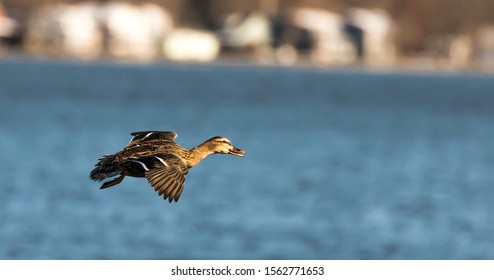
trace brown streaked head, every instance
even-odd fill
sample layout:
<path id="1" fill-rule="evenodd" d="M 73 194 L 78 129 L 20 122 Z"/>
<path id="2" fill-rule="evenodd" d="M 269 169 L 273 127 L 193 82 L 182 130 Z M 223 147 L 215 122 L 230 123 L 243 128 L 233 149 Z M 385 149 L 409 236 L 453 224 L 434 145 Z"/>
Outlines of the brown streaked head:
<path id="1" fill-rule="evenodd" d="M 231 141 L 224 137 L 218 136 L 210 139 L 205 142 L 204 144 L 214 153 L 229 154 L 234 155 L 239 157 L 243 157 L 246 153 L 245 151 L 235 147 L 232 145 Z"/>

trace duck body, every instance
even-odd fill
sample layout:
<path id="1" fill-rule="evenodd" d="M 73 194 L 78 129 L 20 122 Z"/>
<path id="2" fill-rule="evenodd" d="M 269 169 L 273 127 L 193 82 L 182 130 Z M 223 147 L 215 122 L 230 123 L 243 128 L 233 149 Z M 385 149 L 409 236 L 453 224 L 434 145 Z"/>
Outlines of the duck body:
<path id="1" fill-rule="evenodd" d="M 228 139 L 219 136 L 211 138 L 200 145 L 190 150 L 186 149 L 173 141 L 178 134 L 168 131 L 142 131 L 131 133 L 132 138 L 126 147 L 122 150 L 112 155 L 105 155 L 101 157 L 95 167 L 90 173 L 90 178 L 95 181 L 102 181 L 108 178 L 120 175 L 119 177 L 110 181 L 104 183 L 101 187 L 103 189 L 119 184 L 126 176 L 146 178 L 153 188 L 161 195 L 170 202 L 178 200 L 183 190 L 186 175 L 188 174 L 188 170 L 196 165 L 202 160 L 209 155 L 217 153 L 230 154 L 241 157 L 245 156 L 245 151 L 234 147 Z"/>

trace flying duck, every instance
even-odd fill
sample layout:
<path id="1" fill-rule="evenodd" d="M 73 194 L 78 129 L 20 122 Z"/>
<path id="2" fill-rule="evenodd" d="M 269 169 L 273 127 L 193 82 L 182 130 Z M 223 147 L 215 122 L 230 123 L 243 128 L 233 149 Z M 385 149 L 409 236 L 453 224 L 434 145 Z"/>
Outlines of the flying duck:
<path id="1" fill-rule="evenodd" d="M 103 155 L 90 173 L 90 179 L 97 181 L 102 181 L 109 177 L 120 176 L 112 180 L 105 182 L 101 187 L 102 190 L 119 184 L 126 176 L 146 178 L 155 191 L 166 200 L 177 202 L 181 195 L 184 187 L 185 178 L 188 173 L 188 170 L 196 165 L 202 160 L 209 155 L 218 153 L 223 154 L 228 154 L 243 157 L 246 152 L 233 146 L 227 138 L 218 136 L 205 141 L 205 142 L 189 150 L 174 142 L 178 134 L 168 131 L 143 131 L 131 133 L 132 137 L 127 146 L 122 150 L 112 155 Z"/>

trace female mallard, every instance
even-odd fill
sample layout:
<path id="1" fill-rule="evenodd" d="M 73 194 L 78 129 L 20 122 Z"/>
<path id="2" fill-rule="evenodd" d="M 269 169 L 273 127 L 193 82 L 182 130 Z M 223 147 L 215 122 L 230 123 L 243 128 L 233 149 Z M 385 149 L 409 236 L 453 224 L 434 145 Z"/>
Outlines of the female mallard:
<path id="1" fill-rule="evenodd" d="M 113 155 L 104 155 L 95 166 L 97 166 L 90 173 L 90 178 L 95 181 L 101 181 L 107 178 L 119 175 L 119 177 L 110 181 L 104 183 L 101 187 L 101 190 L 118 184 L 123 180 L 125 176 L 140 177 L 145 177 L 154 189 L 166 200 L 177 202 L 183 190 L 185 179 L 189 169 L 196 165 L 203 159 L 209 155 L 217 153 L 230 154 L 241 157 L 245 155 L 244 151 L 233 146 L 229 140 L 223 137 L 214 137 L 208 140 L 196 147 L 188 150 L 175 143 L 174 140 L 177 136 L 175 132 L 147 131 L 130 133 L 133 137 L 125 148 Z"/>

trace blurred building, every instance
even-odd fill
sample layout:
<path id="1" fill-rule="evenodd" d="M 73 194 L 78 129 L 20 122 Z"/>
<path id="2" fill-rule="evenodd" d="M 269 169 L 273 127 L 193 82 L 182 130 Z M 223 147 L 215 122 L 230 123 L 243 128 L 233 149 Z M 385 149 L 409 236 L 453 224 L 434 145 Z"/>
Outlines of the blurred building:
<path id="1" fill-rule="evenodd" d="M 128 57 L 146 60 L 158 57 L 161 57 L 161 47 L 165 34 L 173 28 L 174 24 L 171 15 L 164 9 L 154 4 L 146 3 L 138 5 L 132 5 L 122 2 L 110 2 L 101 8 L 102 12 L 99 20 L 102 27 L 106 34 L 106 47 L 109 54 L 118 57 Z"/>
<path id="2" fill-rule="evenodd" d="M 385 11 L 353 8 L 343 15 L 326 9 L 301 7 L 279 10 L 275 4 L 268 15 L 260 5 L 259 10 L 227 13 L 219 20 L 214 31 L 180 26 L 176 22 L 177 17 L 161 6 L 147 2 L 134 4 L 121 1 L 104 1 L 102 2 L 80 2 L 72 4 L 57 3 L 45 5 L 33 11 L 27 20 L 25 38 L 25 49 L 32 53 L 56 55 L 66 55 L 83 59 L 89 59 L 105 56 L 143 60 L 149 60 L 162 58 L 181 61 L 185 60 L 210 61 L 218 57 L 221 51 L 232 51 L 238 54 L 246 54 L 258 60 L 271 61 L 286 65 L 294 64 L 302 58 L 318 65 L 329 65 L 359 62 L 380 62 L 392 60 L 396 53 L 393 41 L 394 23 Z M 13 28 L 14 24 L 3 16 L 0 27 L 0 37 Z"/>
<path id="3" fill-rule="evenodd" d="M 173 60 L 187 60 L 208 61 L 216 58 L 219 52 L 219 43 L 217 37 L 210 32 L 188 28 L 178 30 L 170 12 L 160 6 L 150 3 L 131 4 L 118 1 L 112 1 L 103 3 L 89 2 L 84 2 L 76 4 L 58 4 L 48 5 L 34 12 L 29 19 L 26 37 L 26 50 L 35 53 L 62 54 L 84 59 L 105 56 L 143 60 L 166 58 Z"/>
<path id="4" fill-rule="evenodd" d="M 8 15 L 1 1 L 0 3 L 0 48 L 7 46 L 17 39 L 19 35 L 20 29 L 19 23 Z"/>
<path id="5" fill-rule="evenodd" d="M 248 55 L 250 58 L 262 61 L 270 58 L 271 54 L 271 42 L 272 38 L 271 29 L 271 23 L 268 16 L 258 11 L 253 12 L 237 12 L 225 15 L 219 20 L 215 31 L 218 35 L 223 52 Z"/>
<path id="6" fill-rule="evenodd" d="M 66 53 L 81 58 L 86 58 L 95 57 L 101 54 L 103 37 L 100 31 L 97 19 L 97 5 L 92 3 L 86 3 L 75 6 L 71 5 L 59 4 L 42 8 L 32 15 L 27 25 L 26 42 L 26 46 L 29 51 L 36 53 L 44 52 L 53 54 Z"/>
<path id="7" fill-rule="evenodd" d="M 315 40 L 314 47 L 310 50 L 312 61 L 319 65 L 350 63 L 356 60 L 356 49 L 349 38 L 345 33 L 344 26 L 345 21 L 343 16 L 339 14 L 321 9 L 303 8 L 295 9 L 291 12 L 294 25 L 310 32 Z"/>
<path id="8" fill-rule="evenodd" d="M 392 61 L 396 56 L 396 48 L 394 40 L 396 27 L 394 22 L 386 11 L 379 9 L 371 9 L 353 8 L 349 10 L 346 21 L 362 31 L 362 48 L 363 48 L 361 56 L 369 63 L 386 63 Z"/>
<path id="9" fill-rule="evenodd" d="M 176 61 L 193 61 L 204 62 L 211 61 L 217 58 L 220 52 L 220 42 L 216 35 L 211 32 L 201 30 L 186 28 L 177 28 L 168 33 L 163 42 L 163 54 L 168 59 Z"/>
<path id="10" fill-rule="evenodd" d="M 352 63 L 356 62 L 381 63 L 392 61 L 396 55 L 396 49 L 393 39 L 393 34 L 395 27 L 393 22 L 388 14 L 381 10 L 351 9 L 344 15 L 322 9 L 310 8 L 295 8 L 289 14 L 289 21 L 293 26 L 285 31 L 288 35 L 284 34 L 280 35 L 287 37 L 294 33 L 294 27 L 300 30 L 306 31 L 310 34 L 305 36 L 305 41 L 309 42 L 304 45 L 308 51 L 311 60 L 314 64 L 321 65 Z M 292 40 L 295 49 L 301 49 L 295 46 L 297 41 Z M 290 44 L 290 40 L 286 40 L 285 45 Z M 304 34 L 299 31 L 298 34 Z"/>
<path id="11" fill-rule="evenodd" d="M 478 29 L 475 35 L 475 47 L 474 51 L 476 60 L 481 66 L 494 67 L 494 25 L 487 25 Z"/>
<path id="12" fill-rule="evenodd" d="M 393 40 L 394 24 L 389 15 L 381 10 L 350 9 L 348 15 L 342 15 L 325 9 L 300 7 L 291 9 L 269 16 L 260 12 L 240 13 L 234 13 L 227 16 L 222 20 L 218 30 L 223 48 L 227 50 L 235 50 L 253 53 L 259 60 L 264 56 L 284 65 L 289 65 L 295 63 L 301 59 L 307 59 L 316 65 L 323 65 L 353 63 L 358 61 L 367 62 L 390 62 L 396 55 L 396 48 Z"/>
<path id="13" fill-rule="evenodd" d="M 140 59 L 150 59 L 158 56 L 161 45 L 165 32 L 172 28 L 173 24 L 170 16 L 161 8 L 153 4 L 132 5 L 121 2 L 111 2 L 104 4 L 99 4 L 92 2 L 86 2 L 77 4 L 58 4 L 46 6 L 35 12 L 29 20 L 26 36 L 26 46 L 28 50 L 34 52 L 63 53 L 80 58 L 93 58 L 105 54 L 117 57 L 126 57 Z"/>

